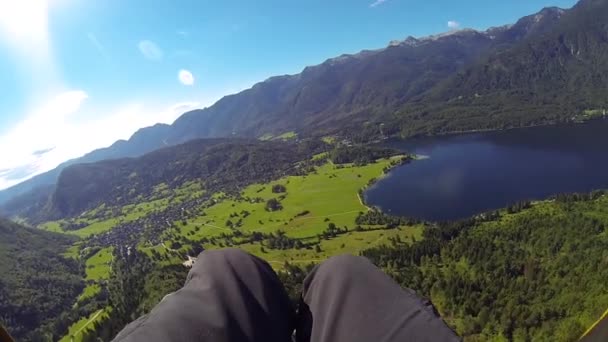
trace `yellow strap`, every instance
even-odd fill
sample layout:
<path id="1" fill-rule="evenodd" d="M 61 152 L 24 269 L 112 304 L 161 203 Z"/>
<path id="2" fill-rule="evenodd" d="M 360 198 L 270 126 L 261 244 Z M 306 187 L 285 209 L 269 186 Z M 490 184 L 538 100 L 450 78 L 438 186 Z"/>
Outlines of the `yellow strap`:
<path id="1" fill-rule="evenodd" d="M 589 334 L 597 325 L 605 319 L 608 319 L 608 310 L 606 310 L 602 316 L 585 332 L 581 338 L 581 340 Z"/>

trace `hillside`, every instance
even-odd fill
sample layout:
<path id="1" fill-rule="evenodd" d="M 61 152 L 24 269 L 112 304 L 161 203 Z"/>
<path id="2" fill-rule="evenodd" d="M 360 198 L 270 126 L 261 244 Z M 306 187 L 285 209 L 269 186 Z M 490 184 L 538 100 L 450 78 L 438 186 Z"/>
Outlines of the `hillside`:
<path id="1" fill-rule="evenodd" d="M 173 189 L 189 184 L 198 183 L 207 191 L 222 191 L 228 193 L 244 185 L 257 181 L 267 181 L 284 175 L 299 173 L 296 163 L 309 158 L 316 153 L 324 152 L 328 147 L 325 143 L 315 140 L 297 143 L 293 142 L 248 140 L 244 139 L 199 139 L 183 144 L 165 148 L 147 154 L 141 157 L 111 160 L 68 166 L 60 175 L 56 186 L 37 190 L 29 196 L 25 194 L 10 201 L 3 208 L 5 213 L 27 219 L 34 224 L 47 220 L 57 219 L 74 216 L 102 205 L 110 207 L 133 204 L 150 197 L 161 187 Z"/>
<path id="2" fill-rule="evenodd" d="M 77 262 L 66 258 L 60 255 L 76 240 L 68 236 L 28 228 L 0 219 L 0 285 L 0 323 L 8 328 L 9 332 L 19 341 L 31 341 L 36 337 L 45 336 L 57 338 L 63 336 L 68 323 L 67 314 L 85 284 L 81 279 L 81 268 Z"/>
<path id="3" fill-rule="evenodd" d="M 489 120 L 482 121 L 469 115 L 465 124 L 453 119 L 465 110 L 430 116 L 419 112 L 440 104 L 456 90 L 475 94 L 474 89 L 484 88 L 484 84 L 477 84 L 472 71 L 464 74 L 469 83 L 441 85 L 445 79 L 484 63 L 488 55 L 521 49 L 529 39 L 542 39 L 562 18 L 564 10 L 549 7 L 536 14 L 523 18 L 513 25 L 493 28 L 486 31 L 462 30 L 434 36 L 417 38 L 409 37 L 402 41 L 392 41 L 387 48 L 332 58 L 317 66 L 306 67 L 300 74 L 273 77 L 237 94 L 224 97 L 211 107 L 186 113 L 171 125 L 157 125 L 140 129 L 127 141 L 119 141 L 107 148 L 94 151 L 81 158 L 64 163 L 56 169 L 11 188 L 0 192 L 0 204 L 35 189 L 55 184 L 60 172 L 69 165 L 129 157 L 136 157 L 165 146 L 179 144 L 193 139 L 237 136 L 255 138 L 263 136 L 277 136 L 285 132 L 296 131 L 302 136 L 335 134 L 357 140 L 369 140 L 384 134 L 417 135 L 472 128 L 500 128 L 506 125 L 515 126 L 528 124 L 530 120 L 522 121 L 516 112 L 494 111 L 492 107 L 483 109 L 483 116 Z M 595 65 L 584 65 L 581 73 L 596 74 Z M 419 106 L 407 107 L 410 103 L 418 103 L 423 95 L 435 93 Z M 509 102 L 523 104 L 528 100 L 508 95 Z M 405 108 L 410 108 L 406 113 L 393 116 Z M 395 125 L 378 126 L 395 120 Z M 457 124 L 446 124 L 448 118 Z M 573 94 L 584 98 L 587 94 Z M 533 62 L 525 59 L 522 63 Z"/>
<path id="4" fill-rule="evenodd" d="M 465 68 L 430 90 L 421 97 L 404 108 L 397 119 L 402 125 L 402 134 L 421 132 L 429 134 L 465 130 L 515 127 L 587 119 L 602 112 L 608 105 L 605 95 L 608 82 L 608 42 L 606 18 L 608 14 L 608 1 L 584 0 L 571 9 L 562 13 L 557 23 L 540 35 L 531 35 L 511 48 L 493 52 L 476 63 Z"/>
<path id="5" fill-rule="evenodd" d="M 404 286 L 413 288 L 431 299 L 445 318 L 466 341 L 577 341 L 583 334 L 603 313 L 608 305 L 605 281 L 608 277 L 606 265 L 608 210 L 608 199 L 601 191 L 589 196 L 559 196 L 555 202 L 542 202 L 513 215 L 502 210 L 499 217 L 487 220 L 472 220 L 442 225 L 426 231 L 422 242 L 411 247 L 397 245 L 370 249 L 363 254 L 385 269 Z"/>

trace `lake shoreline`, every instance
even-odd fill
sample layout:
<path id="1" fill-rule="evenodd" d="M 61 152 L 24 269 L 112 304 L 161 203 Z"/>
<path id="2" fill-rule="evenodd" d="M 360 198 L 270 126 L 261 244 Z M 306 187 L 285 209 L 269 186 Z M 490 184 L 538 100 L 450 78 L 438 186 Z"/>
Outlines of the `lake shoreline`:
<path id="1" fill-rule="evenodd" d="M 419 139 L 430 138 L 447 137 L 480 133 L 505 132 L 516 130 L 521 130 L 546 127 L 571 126 L 577 126 L 596 121 L 608 121 L 608 117 L 592 117 L 592 118 L 562 122 L 552 122 L 539 124 L 502 128 L 473 129 L 469 130 L 452 131 L 435 134 L 424 134 L 402 137 L 396 135 L 388 137 L 383 140 L 379 140 L 373 143 L 382 144 L 391 141 L 413 141 Z"/>
<path id="2" fill-rule="evenodd" d="M 596 119 L 580 123 L 570 123 L 563 125 L 546 125 L 521 129 L 495 130 L 486 134 L 472 135 L 456 134 L 449 136 L 428 137 L 424 139 L 397 139 L 385 142 L 385 146 L 416 156 L 407 167 L 390 169 L 390 177 L 384 177 L 375 184 L 367 188 L 364 194 L 364 201 L 368 206 L 378 208 L 391 215 L 410 217 L 432 222 L 447 221 L 463 219 L 508 206 L 521 201 L 550 199 L 555 194 L 582 193 L 608 188 L 608 160 L 602 157 L 608 144 L 608 120 Z M 419 163 L 422 156 L 430 157 Z M 584 177 L 572 177 L 580 174 Z"/>

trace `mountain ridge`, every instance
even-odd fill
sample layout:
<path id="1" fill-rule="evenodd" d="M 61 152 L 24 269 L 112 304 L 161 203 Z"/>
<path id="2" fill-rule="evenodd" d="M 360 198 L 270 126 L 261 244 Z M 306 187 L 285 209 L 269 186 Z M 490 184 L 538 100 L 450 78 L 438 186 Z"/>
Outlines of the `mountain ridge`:
<path id="1" fill-rule="evenodd" d="M 140 129 L 127 141 L 119 141 L 107 148 L 94 151 L 80 158 L 66 162 L 56 169 L 0 192 L 0 204 L 17 195 L 26 193 L 38 187 L 54 185 L 64 167 L 78 163 L 118 158 L 139 156 L 165 146 L 171 146 L 198 138 L 240 137 L 255 138 L 267 134 L 277 135 L 289 131 L 296 131 L 304 136 L 340 135 L 356 141 L 380 135 L 378 125 L 391 123 L 381 134 L 408 136 L 422 134 L 435 134 L 447 130 L 457 131 L 460 127 L 451 125 L 438 129 L 447 119 L 441 118 L 430 124 L 420 106 L 435 108 L 436 102 L 429 103 L 428 98 L 446 101 L 442 88 L 458 88 L 446 81 L 492 54 L 497 55 L 534 36 L 544 36 L 570 11 L 551 6 L 519 20 L 514 24 L 478 31 L 466 29 L 428 37 L 408 38 L 400 43 L 392 42 L 385 48 L 344 55 L 329 59 L 318 65 L 306 67 L 300 74 L 271 77 L 239 93 L 225 96 L 212 106 L 184 113 L 171 125 L 157 125 Z M 499 120 L 489 116 L 493 128 L 503 127 Z M 479 118 L 471 123 L 479 128 L 488 128 Z M 453 121 L 459 124 L 460 118 L 450 114 Z M 440 96 L 424 96 L 433 91 Z M 516 114 L 512 125 L 519 125 Z M 604 3 L 585 0 L 594 5 Z M 419 124 L 420 119 L 427 120 Z"/>

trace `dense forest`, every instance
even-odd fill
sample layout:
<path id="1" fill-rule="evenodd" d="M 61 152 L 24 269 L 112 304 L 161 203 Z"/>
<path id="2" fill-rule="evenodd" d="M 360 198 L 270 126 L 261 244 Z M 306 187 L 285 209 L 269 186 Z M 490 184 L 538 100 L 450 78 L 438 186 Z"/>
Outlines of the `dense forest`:
<path id="1" fill-rule="evenodd" d="M 578 339 L 590 324 L 598 318 L 608 305 L 605 281 L 608 277 L 608 269 L 606 265 L 608 246 L 606 198 L 595 195 L 563 196 L 554 204 L 543 203 L 529 208 L 517 206 L 521 211 L 506 218 L 490 214 L 491 219 L 481 219 L 442 224 L 425 231 L 423 240 L 410 246 L 397 244 L 368 250 L 362 253 L 383 268 L 403 286 L 415 289 L 421 294 L 431 299 L 445 318 L 462 336 L 471 341 L 503 340 L 524 341 L 573 341 Z"/>
<path id="2" fill-rule="evenodd" d="M 367 146 L 341 146 L 334 149 L 330 154 L 330 159 L 336 164 L 354 163 L 356 165 L 363 165 L 374 162 L 379 159 L 386 158 L 402 154 L 402 152 L 393 149 Z"/>
<path id="3" fill-rule="evenodd" d="M 96 303 L 97 309 L 108 308 L 112 311 L 110 316 L 96 322 L 85 330 L 81 337 L 84 342 L 101 340 L 108 341 L 115 337 L 127 324 L 150 311 L 164 296 L 181 288 L 186 280 L 188 270 L 181 265 L 162 267 L 154 264 L 152 260 L 145 255 L 136 251 L 129 252 L 125 249 L 115 251 L 114 259 L 118 261 L 113 265 L 111 277 L 107 286 L 107 295 L 102 297 L 98 296 Z"/>
<path id="4" fill-rule="evenodd" d="M 465 341 L 577 341 L 591 324 L 598 319 L 608 306 L 608 297 L 605 282 L 608 277 L 608 236 L 607 232 L 608 218 L 607 200 L 600 191 L 589 194 L 560 195 L 554 203 L 543 202 L 534 206 L 513 205 L 511 209 L 482 215 L 475 219 L 430 225 L 424 232 L 423 239 L 410 244 L 393 239 L 391 244 L 365 250 L 361 254 L 380 267 L 404 287 L 416 290 L 420 295 L 430 298 L 443 317 Z M 313 265 L 303 267 L 286 263 L 285 270 L 280 276 L 296 306 L 301 292 L 301 282 Z"/>
<path id="5" fill-rule="evenodd" d="M 71 321 L 69 319 L 69 312 L 77 297 L 85 286 L 82 280 L 83 270 L 77 261 L 65 258 L 59 254 L 76 240 L 63 235 L 28 228 L 0 219 L 0 289 L 0 324 L 6 326 L 11 334 L 19 341 L 56 340 L 64 336 Z"/>

